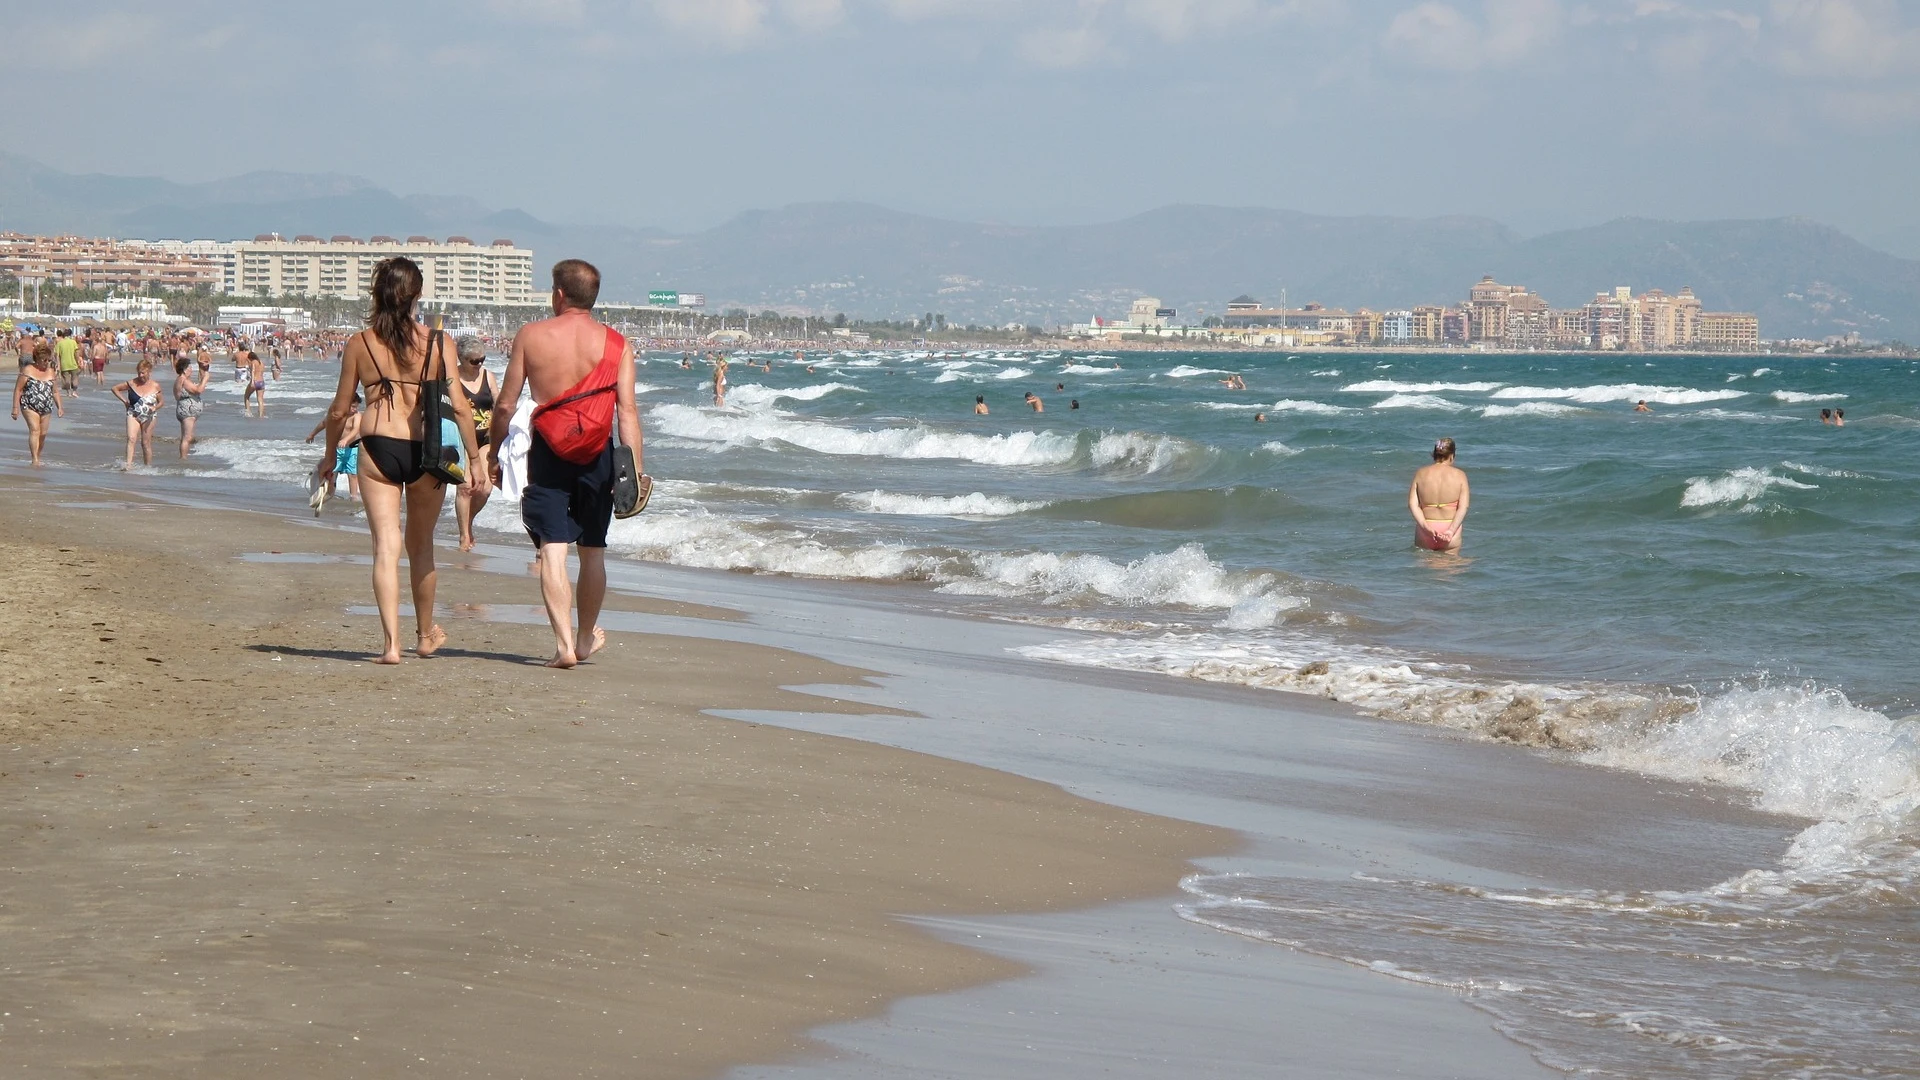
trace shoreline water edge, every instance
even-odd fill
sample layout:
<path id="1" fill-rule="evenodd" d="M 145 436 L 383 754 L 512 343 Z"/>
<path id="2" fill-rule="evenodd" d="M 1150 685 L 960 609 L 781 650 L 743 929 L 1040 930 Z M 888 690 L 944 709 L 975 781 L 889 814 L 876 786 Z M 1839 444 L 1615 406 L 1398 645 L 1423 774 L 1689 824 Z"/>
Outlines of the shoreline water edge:
<path id="1" fill-rule="evenodd" d="M 1675 360 L 1509 357 L 1313 357 L 1244 372 L 1253 393 L 1224 388 L 1246 356 L 975 355 L 842 352 L 737 381 L 725 407 L 707 407 L 678 356 L 651 356 L 639 372 L 656 506 L 612 536 L 628 587 L 647 580 L 642 610 L 677 624 L 723 595 L 746 620 L 706 621 L 699 633 L 732 648 L 786 647 L 891 677 L 834 693 L 901 716 L 782 703 L 708 705 L 728 716 L 876 742 L 1010 772 L 1131 810 L 1235 830 L 1249 847 L 1235 854 L 1173 824 L 1154 861 L 1204 856 L 1167 918 L 1460 995 L 1547 1067 L 1604 1076 L 1830 1075 L 1898 1058 L 1920 977 L 1911 954 L 1920 776 L 1900 610 L 1920 583 L 1888 574 L 1911 551 L 1919 461 L 1900 441 L 1920 415 L 1907 364 L 1720 358 Z M 43 485 L 8 479 L 9 500 L 80 484 L 82 506 L 158 497 L 174 505 L 133 521 L 221 514 L 220 506 L 291 504 L 307 452 L 294 434 L 327 365 L 306 363 L 275 391 L 282 419 L 204 435 L 200 460 L 126 474 L 71 468 L 75 446 L 112 437 L 83 399 Z M 1407 551 L 1405 522 L 1384 513 L 1412 470 L 1391 448 L 1400 433 L 1458 434 L 1476 500 L 1467 556 L 1446 562 Z M 484 562 L 510 576 L 515 507 L 498 501 L 482 515 Z M 493 585 L 470 626 L 507 634 L 530 602 Z M 806 631 L 838 603 L 859 611 L 873 638 Z M 936 411 L 960 395 L 993 395 L 1002 413 L 973 425 Z M 1422 768 L 1471 786 L 1498 774 L 1512 800 L 1424 786 Z M 1842 443 L 1803 413 L 1836 400 L 1854 414 Z M 270 578 L 309 564 L 227 559 L 217 573 Z M 941 709 L 941 683 L 1019 718 Z M 941 656 L 909 677 L 909 654 L 859 643 L 885 638 Z M 1162 757 L 1152 770 L 1118 745 L 1130 738 Z M 1303 856 L 1318 828 L 1339 857 Z M 942 667 L 1025 690 L 974 688 Z M 1022 389 L 1045 399 L 1045 414 L 1020 406 Z M 781 575 L 744 583 L 712 569 Z"/>

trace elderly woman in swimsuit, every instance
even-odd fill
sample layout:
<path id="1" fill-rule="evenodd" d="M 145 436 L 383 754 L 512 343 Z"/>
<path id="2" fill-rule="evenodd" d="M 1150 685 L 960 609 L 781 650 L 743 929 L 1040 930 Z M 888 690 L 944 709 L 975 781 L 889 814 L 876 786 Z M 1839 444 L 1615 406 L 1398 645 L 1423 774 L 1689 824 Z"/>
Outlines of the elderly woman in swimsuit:
<path id="1" fill-rule="evenodd" d="M 151 376 L 155 366 L 153 358 L 143 357 L 137 365 L 135 379 L 116 384 L 111 390 L 126 406 L 127 447 L 125 469 L 133 468 L 136 449 L 141 452 L 144 464 L 151 466 L 153 455 L 152 443 L 155 421 L 164 402 L 163 386 Z"/>
<path id="2" fill-rule="evenodd" d="M 1467 474 L 1454 464 L 1456 448 L 1453 438 L 1444 438 L 1435 443 L 1432 454 L 1433 463 L 1418 470 L 1409 489 L 1408 506 L 1415 523 L 1415 545 L 1423 550 L 1456 553 L 1462 549 L 1463 525 L 1470 505 L 1470 490 Z"/>
<path id="3" fill-rule="evenodd" d="M 491 473 L 490 440 L 491 415 L 497 391 L 492 374 L 485 366 L 486 344 L 477 334 L 460 337 L 457 347 L 459 381 L 474 411 L 476 434 L 479 445 L 471 467 L 474 473 Z M 489 501 L 487 494 L 464 487 L 456 491 L 456 521 L 459 531 L 460 551 L 470 551 L 474 548 L 473 522 Z"/>
<path id="4" fill-rule="evenodd" d="M 53 370 L 54 349 L 51 344 L 41 341 L 22 354 L 30 358 L 28 365 L 21 368 L 13 397 L 11 417 L 18 420 L 24 413 L 26 418 L 31 465 L 40 467 L 49 424 L 48 415 L 55 413 L 64 419 L 64 407 L 59 375 Z"/>
<path id="5" fill-rule="evenodd" d="M 342 358 L 340 377 L 328 415 L 326 447 L 315 470 L 321 482 L 331 489 L 357 391 L 365 387 L 358 460 L 361 494 L 373 540 L 374 561 L 372 582 L 383 634 L 383 651 L 373 662 L 388 665 L 400 663 L 398 572 L 402 552 L 408 559 L 417 624 L 416 655 L 431 657 L 445 644 L 448 635 L 433 621 L 438 572 L 434 560 L 434 532 L 444 506 L 446 490 L 421 461 L 424 426 L 423 383 L 446 376 L 453 345 L 438 331 L 430 332 L 413 318 L 425 282 L 417 264 L 402 256 L 379 262 L 372 277 L 373 308 L 367 329 L 350 338 Z M 456 425 L 471 462 L 476 454 L 472 409 L 458 379 L 447 380 Z M 491 490 L 486 471 L 470 470 L 467 479 L 479 492 Z"/>

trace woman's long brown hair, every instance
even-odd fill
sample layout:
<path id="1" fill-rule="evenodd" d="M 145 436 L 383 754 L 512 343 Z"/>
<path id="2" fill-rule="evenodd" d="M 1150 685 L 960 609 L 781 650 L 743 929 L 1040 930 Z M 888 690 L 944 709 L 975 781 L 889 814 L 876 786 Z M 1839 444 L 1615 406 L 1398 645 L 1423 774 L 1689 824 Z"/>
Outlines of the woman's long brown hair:
<path id="1" fill-rule="evenodd" d="M 413 310 L 423 290 L 424 280 L 418 265 L 407 257 L 393 257 L 381 261 L 374 269 L 371 289 L 373 305 L 368 321 L 372 333 L 387 346 L 394 357 L 396 365 L 404 363 L 412 344 Z"/>

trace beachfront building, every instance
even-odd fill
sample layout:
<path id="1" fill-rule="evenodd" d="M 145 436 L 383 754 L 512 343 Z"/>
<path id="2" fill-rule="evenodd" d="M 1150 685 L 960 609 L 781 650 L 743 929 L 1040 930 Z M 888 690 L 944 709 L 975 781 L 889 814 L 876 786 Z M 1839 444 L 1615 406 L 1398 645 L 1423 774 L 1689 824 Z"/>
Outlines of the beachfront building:
<path id="1" fill-rule="evenodd" d="M 153 297 L 136 296 L 132 297 L 111 297 L 103 301 L 69 303 L 67 315 L 69 319 L 108 322 L 128 321 L 133 322 L 186 323 L 185 317 L 169 316 L 168 306 L 164 301 Z"/>
<path id="2" fill-rule="evenodd" d="M 316 323 L 310 310 L 293 307 L 263 306 L 223 306 L 217 308 L 215 324 L 216 328 L 232 328 L 257 325 L 268 325 L 295 332 L 312 329 Z"/>
<path id="3" fill-rule="evenodd" d="M 484 247 L 458 235 L 441 242 L 425 236 L 412 236 L 403 241 L 391 236 L 375 236 L 365 240 L 343 235 L 324 240 L 316 236 L 298 236 L 289 241 L 270 233 L 234 245 L 235 277 L 232 294 L 268 297 L 308 296 L 353 300 L 366 299 L 374 266 L 383 259 L 403 255 L 419 264 L 426 280 L 422 301 L 449 304 L 526 304 L 540 300 L 533 290 L 533 251 L 516 247 L 511 240 L 499 239 Z"/>
<path id="4" fill-rule="evenodd" d="M 1381 318 L 1380 340 L 1384 343 L 1394 345 L 1407 345 L 1413 342 L 1414 314 L 1409 310 L 1387 311 Z"/>
<path id="5" fill-rule="evenodd" d="M 70 236 L 49 237 L 0 232 L 0 276 L 80 289 L 177 290 L 219 286 L 221 278 L 218 264 L 205 256 L 171 252 L 111 239 Z"/>
<path id="6" fill-rule="evenodd" d="M 1688 344 L 1700 349 L 1715 351 L 1753 351 L 1758 348 L 1760 339 L 1757 315 L 1750 313 L 1725 313 L 1703 312 L 1697 318 L 1695 339 Z"/>

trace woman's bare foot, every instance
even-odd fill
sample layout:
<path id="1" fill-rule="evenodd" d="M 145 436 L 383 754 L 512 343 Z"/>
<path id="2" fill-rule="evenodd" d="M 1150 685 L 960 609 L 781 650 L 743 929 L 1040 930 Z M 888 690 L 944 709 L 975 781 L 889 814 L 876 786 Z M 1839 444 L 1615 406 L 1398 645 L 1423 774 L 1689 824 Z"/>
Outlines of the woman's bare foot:
<path id="1" fill-rule="evenodd" d="M 459 550 L 463 552 L 471 552 L 475 546 L 475 542 L 472 535 L 470 533 L 461 535 L 459 543 Z"/>
<path id="2" fill-rule="evenodd" d="M 549 668 L 565 670 L 571 669 L 577 666 L 578 660 L 573 654 L 565 651 L 559 651 L 554 658 L 545 665 Z"/>
<path id="3" fill-rule="evenodd" d="M 372 659 L 371 662 L 376 665 L 389 666 L 401 664 L 401 657 L 397 649 Z"/>
<path id="4" fill-rule="evenodd" d="M 441 627 L 436 624 L 420 635 L 416 650 L 416 654 L 421 657 L 432 657 L 447 642 L 447 635 Z"/>
<path id="5" fill-rule="evenodd" d="M 577 651 L 577 659 L 583 662 L 604 648 L 607 643 L 607 636 L 603 628 L 596 626 L 591 636 L 589 647 L 583 651 Z"/>

